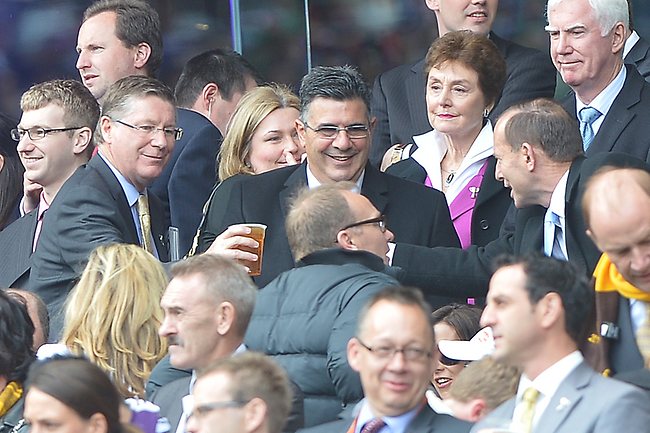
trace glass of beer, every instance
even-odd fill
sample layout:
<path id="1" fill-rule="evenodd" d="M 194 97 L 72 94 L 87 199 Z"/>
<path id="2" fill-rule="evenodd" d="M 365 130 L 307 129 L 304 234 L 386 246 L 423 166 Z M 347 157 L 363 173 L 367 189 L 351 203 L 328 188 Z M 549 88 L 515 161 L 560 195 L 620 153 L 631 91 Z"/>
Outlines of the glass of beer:
<path id="1" fill-rule="evenodd" d="M 250 276 L 257 276 L 261 275 L 263 253 L 264 245 L 265 233 L 267 226 L 263 224 L 249 223 L 245 223 L 244 225 L 250 228 L 251 232 L 245 236 L 256 240 L 259 244 L 257 248 L 251 248 L 243 246 L 238 247 L 243 251 L 246 251 L 258 255 L 258 260 L 254 262 L 250 261 L 240 260 L 240 263 L 248 268 Z"/>

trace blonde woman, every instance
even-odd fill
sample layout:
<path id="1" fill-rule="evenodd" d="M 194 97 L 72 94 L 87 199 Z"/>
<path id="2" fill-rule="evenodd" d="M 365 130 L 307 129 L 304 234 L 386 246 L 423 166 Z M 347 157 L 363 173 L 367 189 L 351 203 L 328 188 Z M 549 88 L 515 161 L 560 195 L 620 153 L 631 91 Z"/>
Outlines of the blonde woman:
<path id="1" fill-rule="evenodd" d="M 112 244 L 99 247 L 91 253 L 89 260 L 79 282 L 71 292 L 66 303 L 64 329 L 62 341 L 73 353 L 85 356 L 110 375 L 124 398 L 145 395 L 145 384 L 153 367 L 167 353 L 167 342 L 157 334 L 164 315 L 159 303 L 167 283 L 167 277 L 161 265 L 154 257 L 139 246 L 127 244 Z"/>
<path id="2" fill-rule="evenodd" d="M 277 168 L 299 163 L 304 150 L 299 146 L 295 124 L 300 112 L 300 99 L 285 86 L 274 84 L 258 87 L 247 92 L 238 104 L 230 120 L 219 154 L 218 172 L 220 182 L 237 174 L 257 174 Z"/>

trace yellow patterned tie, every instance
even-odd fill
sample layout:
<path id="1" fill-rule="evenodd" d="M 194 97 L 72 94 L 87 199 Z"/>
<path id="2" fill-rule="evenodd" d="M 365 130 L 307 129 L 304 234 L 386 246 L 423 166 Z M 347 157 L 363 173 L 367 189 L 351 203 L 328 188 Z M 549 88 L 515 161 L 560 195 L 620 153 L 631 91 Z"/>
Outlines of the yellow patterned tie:
<path id="1" fill-rule="evenodd" d="M 641 325 L 637 331 L 636 335 L 636 339 L 638 347 L 644 359 L 646 368 L 650 368 L 650 304 L 646 303 L 646 320 Z"/>
<path id="2" fill-rule="evenodd" d="M 138 200 L 137 205 L 137 209 L 140 222 L 142 239 L 142 247 L 149 253 L 153 254 L 153 248 L 151 242 L 151 219 L 149 210 L 148 199 L 144 194 L 140 194 Z"/>
<path id="3" fill-rule="evenodd" d="M 532 387 L 528 387 L 524 392 L 522 400 L 523 408 L 520 419 L 523 433 L 531 433 L 532 431 L 533 420 L 535 412 L 535 406 L 540 393 L 538 390 Z"/>

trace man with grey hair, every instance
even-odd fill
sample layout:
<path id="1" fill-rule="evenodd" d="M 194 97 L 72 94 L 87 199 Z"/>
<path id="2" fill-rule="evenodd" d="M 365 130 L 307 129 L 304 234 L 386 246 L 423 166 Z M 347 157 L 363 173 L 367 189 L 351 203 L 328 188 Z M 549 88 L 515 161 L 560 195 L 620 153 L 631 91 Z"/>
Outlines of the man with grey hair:
<path id="1" fill-rule="evenodd" d="M 18 128 L 11 130 L 12 138 L 18 142 L 17 151 L 25 168 L 24 181 L 27 186 L 22 202 L 26 214 L 0 232 L 0 287 L 26 288 L 31 270 L 31 257 L 39 241 L 45 214 L 64 183 L 78 167 L 88 162 L 94 149 L 92 138 L 99 115 L 99 106 L 90 92 L 77 80 L 52 80 L 34 85 L 22 95 L 20 105 L 23 112 Z"/>
<path id="2" fill-rule="evenodd" d="M 48 306 L 52 321 L 51 338 L 58 339 L 62 324 L 61 307 L 76 278 L 80 275 L 91 251 L 99 245 L 116 242 L 142 245 L 145 249 L 163 261 L 169 258 L 163 236 L 168 226 L 164 219 L 159 201 L 147 192 L 147 186 L 159 175 L 166 163 L 175 141 L 183 132 L 175 126 L 174 97 L 170 89 L 155 79 L 142 76 L 129 76 L 118 81 L 111 88 L 105 98 L 95 136 L 100 152 L 74 173 L 63 186 L 45 216 L 39 243 L 33 256 L 32 267 L 28 288 L 38 294 Z"/>
<path id="3" fill-rule="evenodd" d="M 546 30 L 550 37 L 550 50 L 552 61 L 566 84 L 571 87 L 572 92 L 563 102 L 564 109 L 579 120 L 584 149 L 588 157 L 597 153 L 614 151 L 626 153 L 650 162 L 650 83 L 646 82 L 633 65 L 623 65 L 623 55 L 629 21 L 628 5 L 626 0 L 549 0 L 547 4 L 548 23 Z"/>
<path id="4" fill-rule="evenodd" d="M 397 281 L 383 272 L 386 268 L 388 243 L 394 236 L 386 227 L 384 217 L 365 196 L 351 191 L 356 184 L 350 182 L 340 182 L 311 189 L 305 188 L 297 195 L 286 218 L 286 232 L 293 255 L 297 260 L 296 267 L 281 274 L 261 290 L 245 340 L 247 347 L 270 355 L 287 370 L 289 376 L 304 392 L 305 426 L 311 426 L 333 420 L 342 408 L 361 399 L 363 394 L 358 375 L 348 365 L 345 354 L 348 340 L 354 335 L 358 313 L 367 300 L 385 287 L 397 285 Z"/>
<path id="5" fill-rule="evenodd" d="M 169 341 L 170 364 L 175 368 L 195 371 L 205 368 L 214 361 L 247 350 L 242 342 L 254 307 L 257 289 L 243 267 L 231 260 L 220 256 L 204 254 L 176 263 L 171 269 L 171 280 L 161 300 L 161 305 L 166 315 L 158 333 Z M 181 402 L 182 398 L 190 393 L 192 385 L 196 378 L 194 372 L 191 377 L 187 376 L 171 382 L 163 386 L 154 393 L 150 399 L 161 407 L 161 415 L 167 417 L 172 427 L 171 432 L 183 432 L 186 420 Z"/>
<path id="6" fill-rule="evenodd" d="M 235 176 L 222 182 L 212 198 L 201 230 L 199 250 L 204 251 L 214 243 L 210 251 L 220 250 L 234 258 L 255 261 L 256 255 L 239 250 L 239 246 L 255 247 L 255 242 L 243 236 L 247 229 L 237 224 L 246 222 L 263 223 L 268 226 L 262 264 L 262 275 L 255 280 L 262 287 L 282 272 L 293 267 L 295 259 L 290 250 L 284 225 L 289 199 L 297 189 L 306 185 L 310 188 L 339 181 L 352 181 L 356 191 L 367 197 L 380 213 L 386 216 L 387 226 L 395 236 L 395 241 L 428 246 L 459 246 L 443 194 L 439 191 L 382 173 L 367 163 L 374 121 L 369 112 L 370 90 L 359 73 L 350 66 L 314 67 L 303 79 L 300 88 L 301 115 L 296 124 L 299 140 L 306 150 L 306 159 L 302 164 L 280 169 L 254 176 Z"/>
<path id="7" fill-rule="evenodd" d="M 101 104 L 110 86 L 119 79 L 131 75 L 142 75 L 154 77 L 159 69 L 163 56 L 162 38 L 158 13 L 144 0 L 99 0 L 88 7 L 84 12 L 82 25 L 79 30 L 76 50 L 78 54 L 76 65 L 83 83 Z"/>

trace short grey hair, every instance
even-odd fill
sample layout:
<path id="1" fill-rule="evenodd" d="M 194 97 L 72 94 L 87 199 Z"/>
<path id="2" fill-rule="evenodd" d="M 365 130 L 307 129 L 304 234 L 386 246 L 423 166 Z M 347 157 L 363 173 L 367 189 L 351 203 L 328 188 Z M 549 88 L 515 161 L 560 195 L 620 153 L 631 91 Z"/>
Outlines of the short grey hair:
<path id="1" fill-rule="evenodd" d="M 627 0 L 587 0 L 593 11 L 599 24 L 601 32 L 601 36 L 607 35 L 613 28 L 617 22 L 622 22 L 627 30 L 630 23 L 629 10 Z M 548 0 L 546 12 L 548 19 L 548 10 L 565 1 L 576 1 L 574 0 Z"/>

